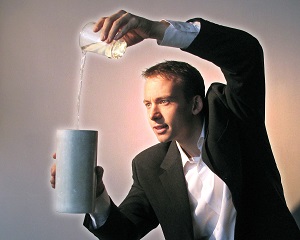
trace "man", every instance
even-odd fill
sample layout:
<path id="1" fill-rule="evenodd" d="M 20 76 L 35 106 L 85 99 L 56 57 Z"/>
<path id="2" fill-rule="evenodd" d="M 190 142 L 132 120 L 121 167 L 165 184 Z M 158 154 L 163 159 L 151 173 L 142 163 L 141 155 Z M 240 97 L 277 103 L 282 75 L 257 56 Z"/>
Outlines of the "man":
<path id="1" fill-rule="evenodd" d="M 136 44 L 147 38 L 156 39 L 160 45 L 166 45 L 180 48 L 185 51 L 212 62 L 220 67 L 228 84 L 213 83 L 204 97 L 203 79 L 198 71 L 186 63 L 169 61 L 158 64 L 146 70 L 143 74 L 145 78 L 144 103 L 147 110 L 149 122 L 160 143 L 138 154 L 133 161 L 133 185 L 125 199 L 118 208 L 108 196 L 102 181 L 103 168 L 98 167 L 97 205 L 95 213 L 86 215 L 84 225 L 100 239 L 139 239 L 160 224 L 166 239 L 170 240 L 209 239 L 230 239 L 293 240 L 300 239 L 300 232 L 286 205 L 280 178 L 270 146 L 264 122 L 265 106 L 265 85 L 263 55 L 262 49 L 258 41 L 246 32 L 214 24 L 199 18 L 190 20 L 186 23 L 167 21 L 155 22 L 131 14 L 121 10 L 109 17 L 99 19 L 94 31 L 101 31 L 100 37 L 108 43 L 123 37 L 129 46 Z M 55 185 L 55 168 L 53 166 L 51 183 Z"/>

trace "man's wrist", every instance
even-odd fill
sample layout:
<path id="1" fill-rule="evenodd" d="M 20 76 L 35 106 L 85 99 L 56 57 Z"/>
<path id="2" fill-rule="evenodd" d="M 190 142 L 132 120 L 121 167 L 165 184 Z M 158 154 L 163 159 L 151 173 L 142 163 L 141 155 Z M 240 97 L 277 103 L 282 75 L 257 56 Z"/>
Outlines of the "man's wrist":
<path id="1" fill-rule="evenodd" d="M 166 21 L 162 20 L 163 21 L 153 21 L 149 36 L 150 38 L 155 39 L 158 41 L 162 41 L 163 38 L 166 30 L 169 26 L 171 24 Z"/>
<path id="2" fill-rule="evenodd" d="M 101 227 L 106 221 L 108 217 L 110 210 L 110 200 L 109 196 L 106 191 L 106 189 L 105 188 L 103 192 L 96 200 L 95 206 L 95 210 L 92 214 L 91 212 L 90 215 L 92 220 L 92 224 L 95 229 Z"/>

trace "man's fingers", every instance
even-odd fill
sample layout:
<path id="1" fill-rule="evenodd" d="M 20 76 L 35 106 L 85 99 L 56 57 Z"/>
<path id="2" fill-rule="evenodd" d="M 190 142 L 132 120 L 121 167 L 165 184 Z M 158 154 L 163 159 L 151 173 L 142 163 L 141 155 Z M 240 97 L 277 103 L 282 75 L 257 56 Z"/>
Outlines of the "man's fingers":
<path id="1" fill-rule="evenodd" d="M 101 18 L 95 23 L 93 31 L 96 32 L 98 32 L 103 26 L 104 22 L 106 18 L 107 17 L 103 17 Z"/>
<path id="2" fill-rule="evenodd" d="M 104 173 L 104 169 L 102 167 L 98 166 L 96 166 L 95 170 L 97 178 L 97 180 L 98 180 L 102 181 L 103 173 Z"/>
<path id="3" fill-rule="evenodd" d="M 55 177 L 51 176 L 50 181 L 52 188 L 55 188 Z"/>
<path id="4" fill-rule="evenodd" d="M 51 176 L 55 176 L 56 174 L 56 164 L 54 163 L 51 167 L 50 174 L 51 172 Z"/>
<path id="5" fill-rule="evenodd" d="M 122 24 L 126 23 L 126 19 L 122 19 L 125 17 L 126 17 L 127 12 L 123 10 L 121 10 L 116 13 L 110 16 L 105 18 L 101 18 L 97 23 L 95 27 L 97 29 L 101 29 L 100 38 L 102 41 L 106 41 L 109 43 L 113 40 L 115 36 L 118 32 L 119 30 L 122 26 Z"/>
<path id="6" fill-rule="evenodd" d="M 110 32 L 109 39 L 113 39 L 117 40 L 121 38 L 125 35 L 130 31 L 138 27 L 139 22 L 141 18 L 138 17 L 130 13 L 125 13 L 122 18 L 120 18 L 113 23 L 112 31 Z"/>
<path id="7" fill-rule="evenodd" d="M 55 184 L 56 172 L 56 164 L 54 163 L 51 167 L 50 173 L 51 177 L 50 175 L 50 181 L 52 188 L 55 188 Z"/>
<path id="8" fill-rule="evenodd" d="M 96 197 L 99 197 L 103 192 L 105 188 L 104 183 L 103 185 L 103 181 L 102 179 L 104 171 L 102 167 L 98 166 L 95 169 L 97 182 L 96 195 Z"/>

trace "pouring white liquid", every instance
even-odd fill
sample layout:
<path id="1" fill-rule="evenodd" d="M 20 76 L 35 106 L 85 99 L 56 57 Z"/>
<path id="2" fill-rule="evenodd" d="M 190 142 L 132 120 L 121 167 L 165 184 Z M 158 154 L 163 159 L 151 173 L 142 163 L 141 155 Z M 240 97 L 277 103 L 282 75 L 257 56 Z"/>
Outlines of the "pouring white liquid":
<path id="1" fill-rule="evenodd" d="M 77 98 L 77 120 L 76 129 L 79 130 L 80 113 L 80 102 L 82 89 L 83 77 L 84 68 L 85 64 L 86 56 L 86 52 L 84 51 L 82 51 L 81 65 L 80 68 L 80 77 L 79 88 Z"/>
<path id="2" fill-rule="evenodd" d="M 77 118 L 76 129 L 79 129 L 80 113 L 80 101 L 82 89 L 83 81 L 83 74 L 85 65 L 86 55 L 87 52 L 91 52 L 99 54 L 107 57 L 113 59 L 118 59 L 122 57 L 126 51 L 127 45 L 126 41 L 122 39 L 117 40 L 112 42 L 108 44 L 99 40 L 99 33 L 93 32 L 93 28 L 95 23 L 91 22 L 91 23 L 86 24 L 80 33 L 79 40 L 79 44 L 82 50 L 82 54 L 80 70 L 80 78 L 78 94 L 77 99 Z"/>
<path id="3" fill-rule="evenodd" d="M 117 41 L 113 41 L 112 43 L 108 44 L 104 42 L 99 42 L 86 45 L 82 47 L 82 50 L 86 52 L 93 52 L 98 54 L 107 56 L 109 58 L 117 59 L 121 58 L 124 54 L 126 50 L 127 45 L 125 41 L 123 40 L 119 40 Z"/>

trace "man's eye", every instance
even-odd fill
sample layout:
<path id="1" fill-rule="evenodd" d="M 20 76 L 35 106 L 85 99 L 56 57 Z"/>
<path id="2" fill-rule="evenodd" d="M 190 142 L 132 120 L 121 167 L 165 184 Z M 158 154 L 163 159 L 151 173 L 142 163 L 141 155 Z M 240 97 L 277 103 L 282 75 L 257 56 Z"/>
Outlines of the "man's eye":
<path id="1" fill-rule="evenodd" d="M 145 103 L 145 107 L 148 108 L 152 107 L 151 106 L 151 104 L 149 103 Z"/>
<path id="2" fill-rule="evenodd" d="M 171 102 L 169 100 L 165 99 L 164 99 L 160 101 L 160 104 L 165 105 L 169 104 Z"/>

